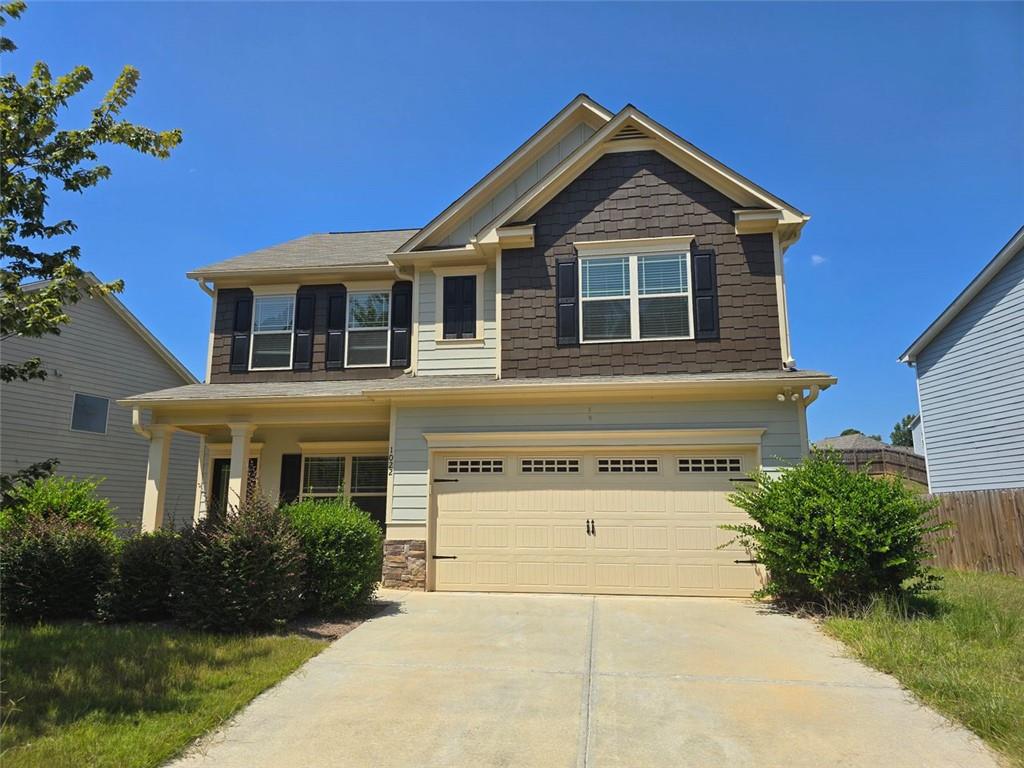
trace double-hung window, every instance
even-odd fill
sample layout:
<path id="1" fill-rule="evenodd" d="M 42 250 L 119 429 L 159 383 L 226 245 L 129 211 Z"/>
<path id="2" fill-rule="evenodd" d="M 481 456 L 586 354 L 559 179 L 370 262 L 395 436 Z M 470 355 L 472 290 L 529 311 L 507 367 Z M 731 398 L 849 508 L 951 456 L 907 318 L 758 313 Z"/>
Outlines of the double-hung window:
<path id="1" fill-rule="evenodd" d="M 348 313 L 346 355 L 346 367 L 356 367 L 385 366 L 389 363 L 390 293 L 385 291 L 349 291 L 348 296 Z"/>
<path id="2" fill-rule="evenodd" d="M 302 498 L 348 498 L 383 526 L 385 521 L 388 468 L 387 456 L 357 455 L 338 455 L 332 456 L 308 455 L 303 457 L 301 492 Z"/>
<path id="3" fill-rule="evenodd" d="M 250 360 L 250 370 L 263 370 L 290 369 L 292 364 L 293 330 L 294 325 L 295 303 L 295 295 L 259 295 L 254 298 Z"/>
<path id="4" fill-rule="evenodd" d="M 580 305 L 582 342 L 627 341 L 692 338 L 691 301 L 689 282 L 689 253 L 656 254 L 580 257 Z"/>

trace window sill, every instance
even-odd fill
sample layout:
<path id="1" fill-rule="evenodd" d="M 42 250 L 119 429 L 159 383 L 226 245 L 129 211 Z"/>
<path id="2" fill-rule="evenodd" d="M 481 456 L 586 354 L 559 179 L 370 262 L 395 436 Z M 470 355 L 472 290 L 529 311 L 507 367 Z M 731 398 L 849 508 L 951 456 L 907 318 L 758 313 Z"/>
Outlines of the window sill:
<path id="1" fill-rule="evenodd" d="M 436 339 L 435 342 L 439 347 L 484 347 L 486 344 L 486 340 L 482 338 L 474 338 L 470 339 Z"/>
<path id="2" fill-rule="evenodd" d="M 694 335 L 679 337 L 656 337 L 637 339 L 601 339 L 581 340 L 579 344 L 621 344 L 651 342 L 682 341 L 696 340 Z"/>

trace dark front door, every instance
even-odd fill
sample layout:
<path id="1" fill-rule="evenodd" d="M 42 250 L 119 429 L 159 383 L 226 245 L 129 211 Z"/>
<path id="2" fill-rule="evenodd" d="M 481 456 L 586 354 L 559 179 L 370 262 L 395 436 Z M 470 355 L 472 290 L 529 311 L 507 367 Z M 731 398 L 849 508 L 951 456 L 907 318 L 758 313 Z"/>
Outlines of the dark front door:
<path id="1" fill-rule="evenodd" d="M 228 488 L 230 469 L 230 458 L 214 458 L 212 466 L 210 489 L 208 504 L 208 516 L 217 518 L 222 517 L 228 505 Z M 253 492 L 256 481 L 258 468 L 258 459 L 252 456 L 249 460 L 248 469 L 248 491 Z"/>

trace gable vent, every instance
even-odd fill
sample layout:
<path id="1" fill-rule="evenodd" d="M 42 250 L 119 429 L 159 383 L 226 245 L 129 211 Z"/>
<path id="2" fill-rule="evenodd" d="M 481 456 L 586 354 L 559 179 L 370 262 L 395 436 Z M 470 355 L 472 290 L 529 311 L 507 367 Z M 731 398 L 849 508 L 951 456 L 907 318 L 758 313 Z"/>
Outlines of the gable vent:
<path id="1" fill-rule="evenodd" d="M 621 141 L 650 138 L 645 133 L 635 126 L 625 126 L 616 133 L 610 140 L 613 141 Z"/>

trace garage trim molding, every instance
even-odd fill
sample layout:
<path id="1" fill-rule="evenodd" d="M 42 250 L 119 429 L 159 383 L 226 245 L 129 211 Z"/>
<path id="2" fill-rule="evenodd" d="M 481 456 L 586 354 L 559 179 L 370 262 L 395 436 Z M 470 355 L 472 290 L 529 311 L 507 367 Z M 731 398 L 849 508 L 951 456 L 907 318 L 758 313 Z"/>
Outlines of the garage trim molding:
<path id="1" fill-rule="evenodd" d="M 584 447 L 601 449 L 607 447 L 668 447 L 697 448 L 721 446 L 745 446 L 759 448 L 766 428 L 725 428 L 721 429 L 700 429 L 668 430 L 663 429 L 637 430 L 533 431 L 496 432 L 423 433 L 429 449 L 475 449 L 557 447 Z"/>

